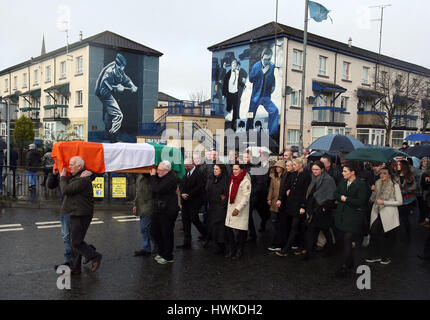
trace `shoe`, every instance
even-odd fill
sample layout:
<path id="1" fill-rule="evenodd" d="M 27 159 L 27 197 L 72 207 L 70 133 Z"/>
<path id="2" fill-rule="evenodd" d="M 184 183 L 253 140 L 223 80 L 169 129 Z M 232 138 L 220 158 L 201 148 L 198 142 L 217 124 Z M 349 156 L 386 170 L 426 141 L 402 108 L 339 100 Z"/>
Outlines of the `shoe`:
<path id="1" fill-rule="evenodd" d="M 380 262 L 380 264 L 387 265 L 391 263 L 391 258 L 382 258 Z"/>
<path id="2" fill-rule="evenodd" d="M 134 251 L 134 256 L 144 256 L 151 255 L 151 252 L 149 252 L 144 250 L 140 250 L 138 251 Z"/>
<path id="3" fill-rule="evenodd" d="M 362 245 L 360 246 L 364 247 L 368 247 L 370 243 L 370 235 L 366 236 L 365 237 L 364 235 Z"/>
<path id="4" fill-rule="evenodd" d="M 102 254 L 98 254 L 98 255 L 93 261 L 92 259 L 92 263 L 91 272 L 94 272 L 100 267 L 102 258 Z"/>
<path id="5" fill-rule="evenodd" d="M 70 262 L 64 262 L 63 264 L 59 264 L 54 266 L 55 270 L 59 269 L 57 268 L 63 265 L 68 266 L 66 267 L 70 267 Z"/>
<path id="6" fill-rule="evenodd" d="M 302 255 L 307 253 L 307 251 L 305 250 L 298 250 L 294 252 L 294 255 L 297 256 Z"/>
<path id="7" fill-rule="evenodd" d="M 161 256 L 157 254 L 154 258 L 154 260 L 158 261 L 159 260 L 163 258 Z"/>
<path id="8" fill-rule="evenodd" d="M 282 253 L 282 251 L 278 252 L 275 252 L 276 255 L 282 257 L 287 257 L 288 255 L 288 253 Z"/>
<path id="9" fill-rule="evenodd" d="M 366 258 L 365 261 L 369 263 L 380 262 L 381 262 L 381 258 L 375 257 L 371 258 Z"/>
<path id="10" fill-rule="evenodd" d="M 184 245 L 180 245 L 176 246 L 176 248 L 181 249 L 188 250 L 186 249 L 191 249 L 191 245 L 189 244 L 182 244 Z"/>
<path id="11" fill-rule="evenodd" d="M 160 259 L 155 260 L 158 262 L 156 263 L 162 264 L 166 264 L 168 261 L 161 257 L 160 258 Z"/>
<path id="12" fill-rule="evenodd" d="M 430 256 L 426 256 L 422 254 L 418 254 L 417 257 L 422 260 L 425 260 L 430 261 Z"/>
<path id="13" fill-rule="evenodd" d="M 344 266 L 343 266 L 337 270 L 335 274 L 335 277 L 338 278 L 346 278 L 348 274 L 348 271 L 346 267 Z"/>
<path id="14" fill-rule="evenodd" d="M 87 264 L 92 260 L 87 260 L 84 256 L 83 264 L 85 265 Z M 89 247 L 90 247 L 95 251 L 96 251 L 96 247 L 94 245 L 90 244 L 89 243 Z"/>
<path id="15" fill-rule="evenodd" d="M 291 248 L 292 250 L 296 250 L 300 248 L 297 246 L 292 246 Z"/>
<path id="16" fill-rule="evenodd" d="M 281 251 L 282 248 L 272 246 L 267 249 L 270 251 Z"/>

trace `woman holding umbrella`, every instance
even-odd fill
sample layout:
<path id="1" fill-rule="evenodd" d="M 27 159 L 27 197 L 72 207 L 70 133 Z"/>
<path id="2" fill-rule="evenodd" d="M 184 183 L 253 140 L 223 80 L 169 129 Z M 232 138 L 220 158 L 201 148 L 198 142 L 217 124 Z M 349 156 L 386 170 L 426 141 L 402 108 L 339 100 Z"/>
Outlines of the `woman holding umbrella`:
<path id="1" fill-rule="evenodd" d="M 346 162 L 343 167 L 342 175 L 343 173 L 344 180 L 339 183 L 334 193 L 334 197 L 338 204 L 335 213 L 335 227 L 343 233 L 343 251 L 341 267 L 336 271 L 336 277 L 346 277 L 348 273 L 348 269 L 354 268 L 353 248 L 352 244 L 354 240 L 362 231 L 363 216 L 366 199 L 366 186 L 364 182 L 357 178 L 357 169 L 354 163 L 350 162 Z"/>
<path id="2" fill-rule="evenodd" d="M 400 225 L 399 220 L 399 214 L 398 207 L 402 205 L 403 200 L 400 186 L 392 179 L 390 167 L 385 167 L 380 170 L 380 179 L 375 182 L 375 190 L 372 194 L 371 201 L 374 202 L 371 213 L 370 224 L 371 241 L 370 244 L 370 256 L 365 261 L 370 263 L 379 262 L 382 264 L 389 264 L 391 261 L 391 249 L 395 239 L 395 229 Z"/>

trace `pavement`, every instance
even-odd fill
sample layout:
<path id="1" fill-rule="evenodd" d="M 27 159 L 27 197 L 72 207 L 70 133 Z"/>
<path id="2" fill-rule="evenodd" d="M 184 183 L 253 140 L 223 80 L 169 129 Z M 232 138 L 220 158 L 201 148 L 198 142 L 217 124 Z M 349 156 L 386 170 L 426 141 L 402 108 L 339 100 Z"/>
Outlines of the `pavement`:
<path id="1" fill-rule="evenodd" d="M 261 235 L 256 243 L 247 243 L 243 257 L 236 261 L 213 254 L 213 248 L 204 249 L 193 226 L 193 241 L 191 250 L 183 251 L 175 248 L 173 264 L 159 265 L 150 256 L 134 257 L 133 251 L 140 249 L 141 239 L 138 220 L 130 214 L 128 209 L 112 211 L 96 211 L 86 238 L 87 242 L 94 244 L 103 256 L 101 267 L 94 274 L 84 267 L 82 275 L 71 278 L 71 290 L 59 290 L 56 285 L 58 277 L 53 266 L 62 262 L 64 249 L 58 224 L 59 214 L 57 209 L 17 208 L 2 208 L 0 215 L 0 299 L 94 300 L 109 299 L 120 300 L 150 299 L 159 300 L 252 300 L 339 299 L 343 300 L 382 299 L 430 299 L 430 262 L 420 260 L 415 256 L 421 250 L 428 230 L 413 224 L 412 242 L 408 243 L 399 235 L 391 265 L 369 264 L 371 272 L 371 289 L 358 289 L 356 284 L 359 274 L 351 274 L 345 279 L 335 279 L 333 275 L 339 264 L 340 254 L 325 259 L 318 253 L 313 260 L 302 262 L 299 257 L 278 257 L 267 250 L 272 231 L 271 226 Z M 175 228 L 175 246 L 182 243 L 181 223 L 178 219 Z M 360 247 L 357 255 L 363 265 L 368 250 Z M 256 226 L 259 218 L 255 214 Z"/>

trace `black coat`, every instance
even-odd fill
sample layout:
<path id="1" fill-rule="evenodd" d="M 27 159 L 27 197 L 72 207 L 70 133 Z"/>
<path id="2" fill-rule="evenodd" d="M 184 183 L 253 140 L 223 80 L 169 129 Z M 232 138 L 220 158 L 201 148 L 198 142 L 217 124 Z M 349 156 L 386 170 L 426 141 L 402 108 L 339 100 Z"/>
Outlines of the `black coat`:
<path id="1" fill-rule="evenodd" d="M 11 147 L 10 152 L 10 166 L 12 167 L 16 167 L 17 165 L 18 158 L 18 154 L 16 150 L 15 149 Z M 9 165 L 7 163 L 7 151 L 5 154 L 5 165 Z"/>
<path id="2" fill-rule="evenodd" d="M 227 206 L 229 187 L 229 176 L 224 172 L 218 179 L 214 178 L 206 183 L 206 191 L 209 206 L 207 220 L 208 219 L 209 232 L 213 240 L 220 243 L 224 242 L 224 230 L 226 214 L 227 210 Z M 220 196 L 225 196 L 224 201 Z"/>
<path id="3" fill-rule="evenodd" d="M 60 177 L 60 185 L 61 191 L 64 197 L 63 202 L 61 208 L 61 214 L 64 215 L 82 216 L 89 215 L 93 215 L 94 200 L 93 197 L 93 188 L 91 180 L 89 177 L 83 178 L 80 177 L 82 170 L 75 175 L 70 177 Z"/>
<path id="4" fill-rule="evenodd" d="M 303 170 L 301 173 L 295 172 L 293 174 L 292 180 L 289 187 L 290 193 L 287 199 L 286 209 L 288 214 L 292 216 L 300 216 L 299 212 L 301 208 L 306 209 L 307 202 L 306 199 L 306 195 L 308 187 L 311 181 L 311 176 L 307 171 Z"/>
<path id="5" fill-rule="evenodd" d="M 294 176 L 294 172 L 287 172 L 282 176 L 281 180 L 280 189 L 278 199 L 281 203 L 280 212 L 284 212 L 286 210 L 287 198 L 286 194 L 287 190 L 289 190 L 293 180 Z"/>
<path id="6" fill-rule="evenodd" d="M 179 211 L 177 193 L 176 193 L 178 182 L 177 178 L 171 170 L 170 172 L 163 177 L 159 179 L 158 175 L 151 176 L 151 185 L 152 189 L 153 201 L 154 214 L 165 214 L 174 215 Z"/>
<path id="7" fill-rule="evenodd" d="M 196 168 L 195 168 L 191 176 L 189 178 L 188 173 L 183 177 L 181 181 L 179 186 L 181 195 L 184 193 L 189 195 L 189 199 L 185 200 L 181 197 L 181 200 L 183 207 L 193 209 L 199 209 L 202 205 L 204 189 L 205 185 L 202 173 Z"/>
<path id="8" fill-rule="evenodd" d="M 26 169 L 29 171 L 36 172 L 40 166 L 40 162 L 41 158 L 39 151 L 35 149 L 30 149 L 32 150 L 27 151 L 26 156 Z"/>

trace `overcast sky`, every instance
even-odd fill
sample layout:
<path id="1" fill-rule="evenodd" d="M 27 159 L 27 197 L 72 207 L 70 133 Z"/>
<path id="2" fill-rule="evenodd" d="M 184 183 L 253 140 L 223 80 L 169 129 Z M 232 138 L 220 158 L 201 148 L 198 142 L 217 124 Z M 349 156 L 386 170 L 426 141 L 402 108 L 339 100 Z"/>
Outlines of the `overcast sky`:
<path id="1" fill-rule="evenodd" d="M 40 55 L 42 36 L 45 35 L 47 53 L 66 45 L 66 37 L 64 32 L 59 31 L 59 21 L 70 11 L 70 43 L 78 41 L 80 29 L 86 38 L 106 30 L 111 31 L 164 53 L 160 60 L 159 90 L 180 99 L 189 99 L 189 93 L 203 90 L 210 98 L 211 64 L 211 53 L 206 48 L 210 46 L 275 20 L 276 0 L 139 0 L 118 1 L 106 0 L 40 1 L 18 0 L 1 0 L 2 8 L 0 35 L 0 70 Z M 379 22 L 370 20 L 380 18 L 380 9 L 368 7 L 374 5 L 393 4 L 384 10 L 384 19 L 382 43 L 382 53 L 399 59 L 430 68 L 430 49 L 428 12 L 430 12 L 430 0 L 358 0 L 354 1 L 332 0 L 316 0 L 331 11 L 332 23 L 328 20 L 318 24 L 312 19 L 307 30 L 312 33 L 346 43 L 350 36 L 353 40 L 353 45 L 377 52 L 379 40 Z M 304 12 L 304 0 L 278 0 L 278 22 L 297 28 L 303 29 Z"/>

